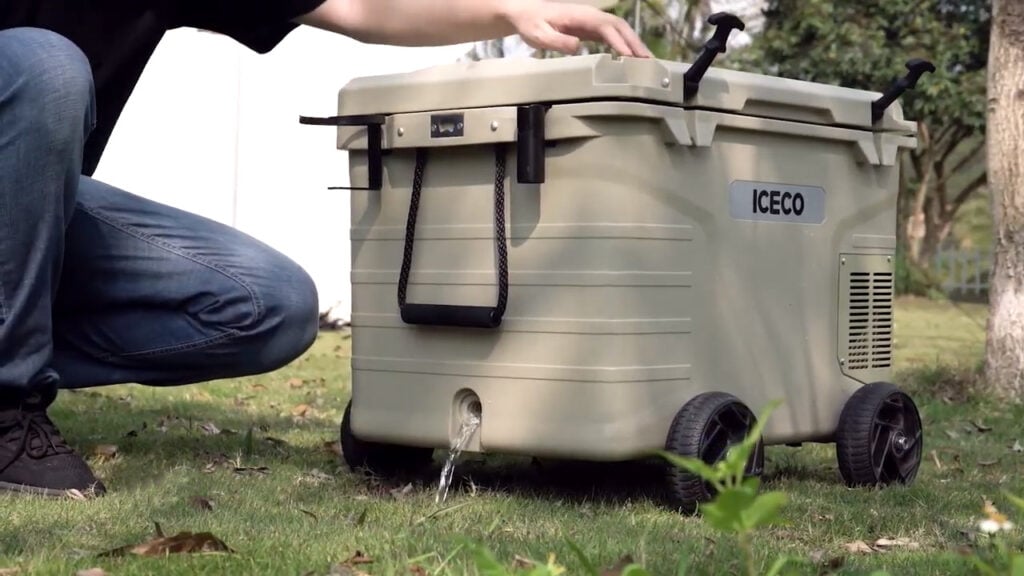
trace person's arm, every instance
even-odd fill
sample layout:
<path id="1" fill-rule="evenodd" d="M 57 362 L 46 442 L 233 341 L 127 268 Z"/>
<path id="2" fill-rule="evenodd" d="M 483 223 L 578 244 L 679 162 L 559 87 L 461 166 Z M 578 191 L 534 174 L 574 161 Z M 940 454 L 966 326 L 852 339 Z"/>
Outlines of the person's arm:
<path id="1" fill-rule="evenodd" d="M 623 56 L 651 57 L 651 53 L 623 19 L 589 5 L 536 0 L 325 0 L 318 8 L 296 20 L 300 23 L 343 34 L 366 43 L 412 46 L 446 45 L 487 40 L 518 34 L 532 47 L 570 54 L 577 52 L 581 40 L 601 41 Z"/>

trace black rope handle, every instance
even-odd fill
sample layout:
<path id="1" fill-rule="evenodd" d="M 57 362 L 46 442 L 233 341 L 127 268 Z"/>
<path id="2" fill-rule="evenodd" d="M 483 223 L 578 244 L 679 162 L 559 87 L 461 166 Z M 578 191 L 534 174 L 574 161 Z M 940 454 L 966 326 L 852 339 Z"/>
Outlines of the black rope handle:
<path id="1" fill-rule="evenodd" d="M 495 148 L 495 192 L 494 196 L 495 240 L 497 251 L 498 295 L 495 307 L 406 303 L 407 286 L 412 262 L 416 223 L 428 151 L 422 148 L 417 149 L 415 169 L 406 230 L 404 252 L 398 286 L 398 302 L 402 320 L 408 324 L 488 328 L 495 328 L 500 325 L 507 305 L 508 281 L 508 260 L 505 227 L 505 196 L 504 189 L 506 156 L 504 144 L 497 144 Z"/>

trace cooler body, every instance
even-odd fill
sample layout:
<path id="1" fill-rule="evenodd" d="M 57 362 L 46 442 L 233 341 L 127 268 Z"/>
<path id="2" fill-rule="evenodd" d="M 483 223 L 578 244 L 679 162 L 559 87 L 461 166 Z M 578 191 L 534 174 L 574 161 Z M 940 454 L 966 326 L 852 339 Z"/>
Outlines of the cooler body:
<path id="1" fill-rule="evenodd" d="M 580 57 L 545 66 L 545 62 L 448 73 L 425 98 L 468 105 L 406 111 L 383 110 L 380 189 L 351 190 L 353 287 L 352 430 L 364 440 L 433 447 L 448 446 L 472 399 L 482 407 L 481 422 L 468 450 L 598 460 L 630 459 L 663 448 L 670 423 L 682 405 L 699 393 L 716 390 L 734 394 L 756 411 L 773 399 L 783 400 L 764 433 L 767 443 L 829 440 L 845 400 L 862 384 L 888 378 L 891 366 L 893 275 L 899 147 L 914 145 L 905 132 L 813 122 L 814 110 L 787 118 L 748 97 L 731 111 L 729 98 L 718 95 L 719 110 L 671 104 L 672 84 L 680 72 L 669 63 L 616 61 L 606 57 Z M 509 102 L 509 90 L 487 71 L 513 76 L 518 90 L 543 95 L 553 67 L 564 79 L 612 77 L 603 97 Z M 367 185 L 375 158 L 369 151 L 369 128 L 340 127 L 339 146 L 349 151 L 352 185 Z M 501 302 L 500 324 L 462 327 L 442 311 L 491 309 Z M 667 86 L 664 101 L 622 96 L 634 82 L 645 90 Z M 746 85 L 734 80 L 731 89 L 709 73 L 709 92 L 737 96 Z M 782 93 L 777 79 L 767 79 L 768 102 L 799 97 Z M 382 85 L 370 83 L 361 95 L 380 97 Z M 357 85 L 341 95 L 360 101 Z M 404 320 L 398 293 L 411 311 Z M 759 77 L 738 76 L 755 87 Z"/>

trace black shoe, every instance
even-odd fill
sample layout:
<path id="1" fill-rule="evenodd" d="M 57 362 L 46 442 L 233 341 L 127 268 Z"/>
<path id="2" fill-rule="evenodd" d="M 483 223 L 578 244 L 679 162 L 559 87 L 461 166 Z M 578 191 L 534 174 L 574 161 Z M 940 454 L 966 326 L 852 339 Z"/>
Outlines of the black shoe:
<path id="1" fill-rule="evenodd" d="M 83 459 L 69 447 L 47 414 L 47 408 L 52 398 L 35 397 L 12 405 L 0 405 L 0 490 L 11 491 L 46 496 L 67 496 L 70 490 L 76 490 L 84 496 L 99 496 L 106 492 L 105 486 L 95 476 Z"/>

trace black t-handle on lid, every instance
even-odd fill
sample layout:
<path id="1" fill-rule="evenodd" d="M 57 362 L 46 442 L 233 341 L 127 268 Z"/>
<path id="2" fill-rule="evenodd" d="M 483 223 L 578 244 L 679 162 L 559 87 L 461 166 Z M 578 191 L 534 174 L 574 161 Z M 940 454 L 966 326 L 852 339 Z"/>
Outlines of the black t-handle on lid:
<path id="1" fill-rule="evenodd" d="M 878 122 L 882 117 L 886 109 L 907 90 L 915 88 L 918 80 L 925 72 L 929 72 L 934 73 L 936 69 L 932 63 L 923 59 L 916 58 L 908 61 L 905 66 L 908 70 L 908 74 L 894 83 L 880 98 L 872 102 L 872 122 Z"/>
<path id="2" fill-rule="evenodd" d="M 735 15 L 724 12 L 718 12 L 709 16 L 707 22 L 716 28 L 714 34 L 705 44 L 701 53 L 695 60 L 684 75 L 684 99 L 689 100 L 698 92 L 700 82 L 715 58 L 717 54 L 726 52 L 728 37 L 734 29 L 745 30 L 745 24 Z"/>

